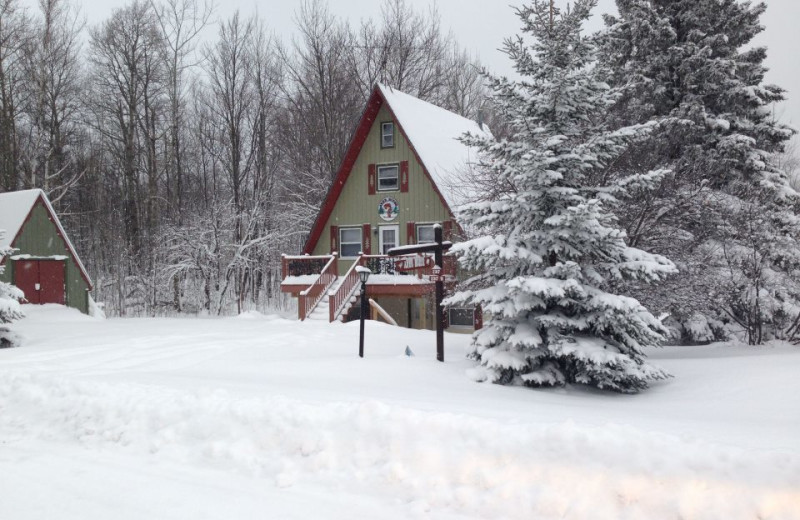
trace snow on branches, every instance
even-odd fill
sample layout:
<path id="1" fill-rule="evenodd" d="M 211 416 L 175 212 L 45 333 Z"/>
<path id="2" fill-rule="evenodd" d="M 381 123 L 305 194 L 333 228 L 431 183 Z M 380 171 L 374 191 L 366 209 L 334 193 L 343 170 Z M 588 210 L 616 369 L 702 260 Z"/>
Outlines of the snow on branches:
<path id="1" fill-rule="evenodd" d="M 650 139 L 638 142 L 610 168 L 609 177 L 642 176 L 648 171 L 663 170 L 670 172 L 659 182 L 629 190 L 616 211 L 632 245 L 665 255 L 675 261 L 682 273 L 657 291 L 632 286 L 636 296 L 650 307 L 670 314 L 675 338 L 687 342 L 710 341 L 733 332 L 753 345 L 775 337 L 798 340 L 800 296 L 795 279 L 800 265 L 800 229 L 795 209 L 800 201 L 786 171 L 778 167 L 781 153 L 796 131 L 776 120 L 771 105 L 784 99 L 784 89 L 764 83 L 766 48 L 752 46 L 753 38 L 764 29 L 758 21 L 767 5 L 736 0 L 617 0 L 618 15 L 605 17 L 606 30 L 598 36 L 601 77 L 621 94 L 618 102 L 607 110 L 607 119 L 615 128 L 644 123 L 654 124 Z"/>
<path id="2" fill-rule="evenodd" d="M 619 94 L 598 78 L 594 70 L 595 42 L 580 33 L 595 0 L 581 0 L 565 13 L 540 0 L 518 10 L 525 33 L 533 38 L 530 46 L 522 37 L 507 41 L 506 48 L 523 80 L 516 82 L 490 76 L 494 103 L 512 130 L 509 139 L 468 136 L 465 141 L 483 151 L 482 174 L 504 190 L 492 198 L 463 206 L 458 215 L 475 237 L 454 247 L 463 268 L 481 273 L 467 282 L 447 303 L 480 305 L 492 318 L 474 335 L 472 356 L 481 363 L 478 379 L 535 386 L 550 386 L 579 383 L 622 392 L 635 392 L 647 387 L 649 381 L 665 378 L 667 373 L 644 362 L 644 348 L 661 343 L 665 329 L 637 300 L 613 292 L 622 281 L 656 282 L 675 272 L 675 266 L 666 258 L 629 247 L 608 206 L 616 204 L 618 194 L 625 192 L 625 181 L 606 185 L 596 183 L 606 167 L 634 141 L 650 133 L 651 125 L 633 125 L 610 132 L 598 117 L 617 100 Z"/>
<path id="3" fill-rule="evenodd" d="M 6 282 L 0 281 L 0 348 L 18 346 L 20 341 L 18 336 L 13 331 L 3 325 L 24 317 L 19 302 L 24 298 L 24 294 L 16 287 Z M 0 260 L 12 253 L 13 249 L 6 247 L 0 247 Z M 0 228 L 0 240 L 6 232 Z M 0 274 L 3 273 L 4 267 L 0 264 Z"/>

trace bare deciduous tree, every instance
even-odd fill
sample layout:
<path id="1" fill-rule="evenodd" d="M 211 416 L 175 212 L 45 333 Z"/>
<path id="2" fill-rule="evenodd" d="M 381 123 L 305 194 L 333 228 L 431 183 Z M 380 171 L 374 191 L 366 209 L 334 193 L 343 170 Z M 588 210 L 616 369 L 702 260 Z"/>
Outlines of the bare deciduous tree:
<path id="1" fill-rule="evenodd" d="M 19 149 L 17 127 L 20 114 L 20 98 L 22 94 L 22 83 L 24 75 L 24 50 L 30 37 L 29 20 L 19 4 L 18 0 L 0 0 L 0 185 L 6 190 L 16 189 L 18 185 Z"/>

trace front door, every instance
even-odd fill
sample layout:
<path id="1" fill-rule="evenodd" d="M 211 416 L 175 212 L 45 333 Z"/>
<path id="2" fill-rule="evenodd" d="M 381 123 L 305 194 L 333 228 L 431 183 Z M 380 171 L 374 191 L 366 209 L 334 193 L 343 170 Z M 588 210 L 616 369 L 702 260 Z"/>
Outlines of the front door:
<path id="1" fill-rule="evenodd" d="M 14 271 L 15 284 L 25 295 L 26 300 L 30 303 L 35 304 L 55 303 L 64 305 L 65 301 L 65 262 L 58 260 L 16 260 Z"/>
<path id="2" fill-rule="evenodd" d="M 399 233 L 399 225 L 393 225 L 391 226 L 379 226 L 379 236 L 380 254 L 384 255 L 388 254 L 388 250 L 399 245 L 398 241 Z"/>

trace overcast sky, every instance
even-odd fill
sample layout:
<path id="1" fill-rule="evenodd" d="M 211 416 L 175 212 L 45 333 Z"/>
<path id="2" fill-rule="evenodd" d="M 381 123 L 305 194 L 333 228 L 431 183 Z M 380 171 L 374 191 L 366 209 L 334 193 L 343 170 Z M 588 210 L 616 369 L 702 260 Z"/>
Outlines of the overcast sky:
<path id="1" fill-rule="evenodd" d="M 461 45 L 476 54 L 485 65 L 501 74 L 511 71 L 509 60 L 499 49 L 504 38 L 517 34 L 520 25 L 511 6 L 524 4 L 523 0 L 438 0 L 436 4 L 442 20 L 443 28 L 451 30 Z M 800 50 L 800 0 L 767 0 L 768 10 L 761 20 L 766 29 L 757 39 L 756 44 L 769 47 L 767 64 L 770 69 L 766 82 L 778 84 L 788 91 L 788 101 L 775 109 L 783 121 L 800 128 L 800 60 L 797 55 Z M 271 29 L 282 39 L 288 40 L 293 33 L 294 14 L 302 0 L 223 0 L 218 2 L 217 17 L 228 17 L 238 8 L 244 15 L 257 11 Z M 355 25 L 363 18 L 376 17 L 380 14 L 380 0 L 328 0 L 333 13 Z M 110 15 L 113 9 L 125 5 L 126 0 L 73 0 L 81 5 L 90 25 L 100 23 Z M 599 6 L 589 28 L 595 30 L 601 27 L 600 13 L 614 10 L 614 0 L 599 0 Z M 431 0 L 408 0 L 419 9 L 428 9 L 434 4 Z M 37 0 L 22 0 L 25 5 L 35 6 Z M 568 0 L 556 0 L 559 4 L 566 5 Z"/>

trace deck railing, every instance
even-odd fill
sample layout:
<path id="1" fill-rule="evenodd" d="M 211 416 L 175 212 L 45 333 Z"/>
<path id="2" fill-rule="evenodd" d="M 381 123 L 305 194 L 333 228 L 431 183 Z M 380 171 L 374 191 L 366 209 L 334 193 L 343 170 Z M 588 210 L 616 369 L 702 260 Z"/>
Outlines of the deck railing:
<path id="1" fill-rule="evenodd" d="M 374 274 L 381 274 L 415 276 L 421 278 L 433 273 L 433 255 L 407 255 L 392 257 L 385 255 L 360 255 L 342 278 L 338 286 L 331 290 L 337 279 L 338 271 L 338 255 L 334 254 L 312 256 L 308 255 L 296 256 L 282 255 L 282 279 L 292 276 L 318 275 L 316 279 L 305 289 L 298 294 L 298 316 L 300 320 L 306 319 L 322 299 L 327 296 L 329 300 L 329 320 L 334 321 L 341 315 L 359 285 L 359 277 L 354 267 L 361 265 L 369 267 Z M 456 258 L 446 255 L 443 259 L 443 275 L 456 275 Z M 415 269 L 409 269 L 413 265 Z"/>
<path id="2" fill-rule="evenodd" d="M 319 302 L 325 295 L 331 286 L 337 279 L 337 256 L 335 253 L 329 256 L 329 260 L 324 266 L 318 278 L 306 289 L 300 292 L 298 296 L 298 316 L 301 321 L 307 318 Z"/>
<path id="3" fill-rule="evenodd" d="M 325 267 L 336 254 L 336 253 L 329 255 L 282 255 L 282 281 L 291 276 L 313 275 L 322 273 Z"/>
<path id="4" fill-rule="evenodd" d="M 404 255 L 391 257 L 387 255 L 364 255 L 365 261 L 364 265 L 369 268 L 373 274 L 413 275 L 419 278 L 433 274 L 433 269 L 434 265 L 433 254 L 418 254 Z M 456 272 L 456 258 L 452 256 L 446 255 L 443 259 L 442 274 L 455 276 Z M 415 269 L 410 269 L 413 265 Z"/>
<path id="5" fill-rule="evenodd" d="M 329 316 L 331 322 L 336 320 L 346 309 L 348 301 L 352 298 L 360 283 L 358 275 L 355 269 L 358 266 L 366 266 L 375 274 L 403 275 L 414 276 L 420 278 L 433 273 L 433 259 L 432 255 L 427 259 L 420 255 L 405 255 L 391 258 L 387 255 L 365 255 L 361 254 L 343 277 L 336 290 L 329 293 Z M 455 275 L 456 269 L 456 261 L 454 257 L 445 256 L 443 260 L 443 274 L 448 275 Z M 413 270 L 407 269 L 412 265 L 419 267 Z"/>

